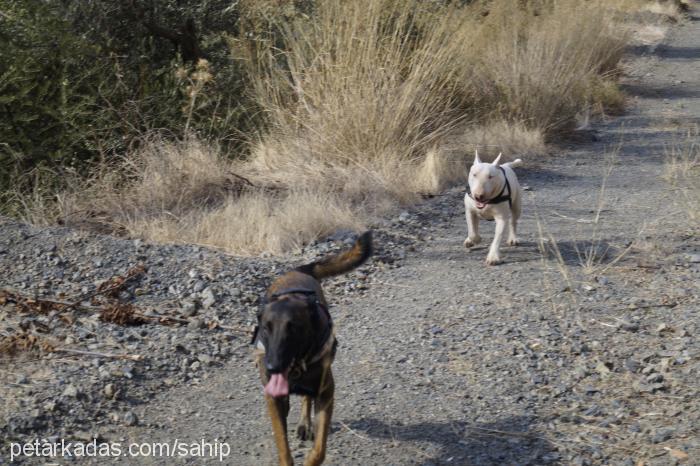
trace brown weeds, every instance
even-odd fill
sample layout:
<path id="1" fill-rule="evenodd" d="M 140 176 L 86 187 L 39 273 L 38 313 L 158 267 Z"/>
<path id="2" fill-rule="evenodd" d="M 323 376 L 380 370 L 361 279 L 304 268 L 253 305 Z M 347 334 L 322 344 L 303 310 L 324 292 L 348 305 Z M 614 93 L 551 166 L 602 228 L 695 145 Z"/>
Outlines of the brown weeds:
<path id="1" fill-rule="evenodd" d="M 292 15 L 265 8 L 266 31 L 255 29 L 256 47 L 240 47 L 239 56 L 247 54 L 252 94 L 265 116 L 265 125 L 250 136 L 248 158 L 232 162 L 214 145 L 189 136 L 178 142 L 152 138 L 117 162 L 97 167 L 90 179 L 70 183 L 70 188 L 54 197 L 55 217 L 75 226 L 90 225 L 87 213 L 114 230 L 159 241 L 199 243 L 242 254 L 289 251 L 340 228 L 361 229 L 365 223 L 399 205 L 415 202 L 424 194 L 433 194 L 464 180 L 472 149 L 514 156 L 536 156 L 546 151 L 546 142 L 576 127 L 579 116 L 622 111 L 625 101 L 616 84 L 617 66 L 629 36 L 629 28 L 621 27 L 614 12 L 629 0 L 579 2 L 575 0 L 520 2 L 517 9 L 510 0 L 479 1 L 471 5 L 415 0 L 317 0 L 309 15 Z M 47 211 L 48 190 L 40 190 L 20 204 L 25 218 L 35 222 Z"/>
<path id="2" fill-rule="evenodd" d="M 19 353 L 29 351 L 33 352 L 48 353 L 54 351 L 54 345 L 47 340 L 34 334 L 23 331 L 3 337 L 0 341 L 0 354 L 13 356 Z"/>

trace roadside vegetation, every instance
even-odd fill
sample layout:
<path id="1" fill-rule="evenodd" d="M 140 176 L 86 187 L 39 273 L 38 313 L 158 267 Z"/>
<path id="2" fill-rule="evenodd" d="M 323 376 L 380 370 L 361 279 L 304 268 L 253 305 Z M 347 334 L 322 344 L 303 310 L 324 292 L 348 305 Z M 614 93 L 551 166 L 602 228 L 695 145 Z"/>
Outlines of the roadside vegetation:
<path id="1" fill-rule="evenodd" d="M 623 51 L 632 39 L 635 21 L 629 19 L 645 11 L 663 18 L 678 18 L 682 7 L 678 2 L 542 0 L 511 1 L 337 0 L 206 2 L 76 2 L 67 8 L 61 1 L 0 1 L 3 53 L 0 59 L 0 105 L 5 116 L 0 122 L 2 211 L 35 224 L 63 224 L 161 241 L 203 244 L 241 254 L 282 253 L 339 229 L 357 228 L 382 213 L 463 180 L 473 148 L 487 155 L 535 157 L 546 153 L 549 145 L 584 127 L 591 118 L 624 111 L 624 97 L 617 85 Z"/>

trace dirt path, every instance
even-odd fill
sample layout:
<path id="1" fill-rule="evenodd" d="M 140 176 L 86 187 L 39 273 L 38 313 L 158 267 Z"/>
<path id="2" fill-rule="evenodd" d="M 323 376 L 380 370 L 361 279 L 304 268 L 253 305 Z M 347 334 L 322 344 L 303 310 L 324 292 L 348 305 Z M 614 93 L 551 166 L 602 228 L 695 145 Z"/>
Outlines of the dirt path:
<path id="1" fill-rule="evenodd" d="M 668 186 L 662 179 L 665 147 L 680 141 L 679 136 L 700 123 L 700 7 L 694 4 L 690 19 L 674 30 L 662 45 L 632 60 L 626 87 L 633 99 L 627 115 L 594 125 L 593 142 L 567 147 L 547 161 L 525 160 L 530 167 L 518 170 L 521 183 L 528 186 L 520 232 L 524 245 L 503 250 L 504 265 L 485 267 L 486 246 L 468 253 L 461 246 L 466 233 L 461 191 L 453 190 L 410 211 L 401 221 L 425 226 L 426 240 L 397 267 L 373 274 L 365 296 L 332 302 L 340 346 L 334 369 L 338 393 L 326 465 L 473 465 L 610 464 L 674 464 L 671 452 L 690 455 L 684 464 L 700 464 L 700 403 L 698 399 L 699 267 L 690 256 L 700 252 L 700 245 Z M 168 442 L 225 441 L 232 449 L 224 464 L 241 465 L 277 464 L 258 379 L 247 347 L 239 345 L 226 364 L 196 384 L 164 388 L 149 403 L 139 406 L 137 427 L 109 427 L 104 435 L 111 441 Z M 554 238 L 562 259 L 539 252 L 540 226 L 547 238 Z M 606 184 L 600 222 L 593 224 L 602 183 L 613 152 L 617 154 Z M 173 464 L 173 458 L 122 459 L 124 464 Z M 298 463 L 310 445 L 292 441 Z M 487 245 L 494 225 L 481 223 Z M 587 267 L 586 250 L 596 250 L 596 259 Z M 202 464 L 203 458 L 187 458 L 174 463 Z M 618 262 L 608 265 L 636 239 L 632 247 Z M 294 426 L 299 411 L 295 401 L 290 418 Z"/>
<path id="2" fill-rule="evenodd" d="M 633 99 L 628 115 L 594 126 L 597 142 L 568 148 L 536 168 L 519 170 L 521 181 L 532 188 L 525 203 L 521 232 L 524 246 L 505 249 L 505 265 L 484 267 L 485 248 L 467 254 L 461 246 L 465 233 L 461 192 L 453 191 L 411 213 L 438 226 L 431 241 L 407 257 L 403 267 L 379 274 L 366 297 L 334 307 L 341 347 L 334 368 L 339 388 L 327 464 L 343 465 L 464 464 L 634 464 L 642 458 L 649 464 L 673 464 L 665 447 L 683 450 L 700 465 L 699 412 L 697 396 L 698 344 L 689 336 L 697 334 L 698 269 L 677 270 L 686 253 L 699 251 L 698 239 L 684 236 L 688 230 L 667 186 L 662 180 L 664 149 L 700 120 L 700 13 L 696 4 L 689 21 L 674 30 L 661 46 L 634 61 L 626 86 Z M 143 422 L 160 428 L 133 428 L 124 433 L 132 440 L 217 439 L 230 442 L 234 450 L 228 464 L 274 464 L 275 457 L 256 373 L 243 352 L 239 358 L 200 386 L 167 391 L 147 408 Z M 634 249 L 614 267 L 594 266 L 594 273 L 586 275 L 575 247 L 585 248 L 591 239 L 599 238 L 603 247 L 612 246 L 607 260 L 637 238 L 644 223 L 648 229 L 640 236 L 647 249 Z M 555 259 L 544 261 L 537 247 L 536 211 L 559 247 L 574 287 L 569 291 Z M 668 388 L 646 389 L 646 379 L 665 358 L 661 351 L 691 354 L 691 361 L 671 367 L 663 376 Z M 593 218 L 608 154 L 621 145 L 605 191 L 605 203 L 597 235 L 588 221 Z M 683 302 L 675 308 L 644 306 L 662 302 L 663 298 Z M 292 441 L 299 456 L 309 447 Z M 675 328 L 675 332 L 656 331 L 662 323 Z M 493 226 L 487 224 L 485 238 L 491 238 Z M 295 421 L 299 409 L 294 405 L 291 417 Z"/>

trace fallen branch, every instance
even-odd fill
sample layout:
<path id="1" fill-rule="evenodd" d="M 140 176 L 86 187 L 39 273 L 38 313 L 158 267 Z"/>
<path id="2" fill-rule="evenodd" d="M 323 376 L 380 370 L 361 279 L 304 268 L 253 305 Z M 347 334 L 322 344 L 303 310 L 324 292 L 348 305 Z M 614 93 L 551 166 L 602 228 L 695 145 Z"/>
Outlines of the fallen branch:
<path id="1" fill-rule="evenodd" d="M 97 352 L 80 350 L 64 348 L 56 348 L 51 352 L 58 353 L 65 353 L 70 354 L 90 356 L 107 358 L 118 359 L 124 359 L 128 360 L 139 361 L 143 359 L 142 355 L 134 354 L 118 354 Z"/>
<path id="2" fill-rule="evenodd" d="M 347 425 L 347 424 L 342 421 L 338 421 L 341 425 L 343 427 L 349 431 L 352 434 L 356 436 L 361 439 L 369 441 L 370 439 L 358 433 Z"/>

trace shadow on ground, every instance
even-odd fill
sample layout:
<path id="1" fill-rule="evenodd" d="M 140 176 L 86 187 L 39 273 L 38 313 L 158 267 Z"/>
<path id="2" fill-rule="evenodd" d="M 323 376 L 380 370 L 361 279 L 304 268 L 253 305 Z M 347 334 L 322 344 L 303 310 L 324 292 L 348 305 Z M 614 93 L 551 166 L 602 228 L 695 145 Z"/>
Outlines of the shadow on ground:
<path id="1" fill-rule="evenodd" d="M 416 463 L 423 466 L 440 465 L 473 465 L 488 466 L 542 464 L 556 465 L 562 464 L 553 446 L 532 428 L 532 419 L 524 417 L 508 417 L 493 423 L 474 425 L 461 421 L 429 422 L 404 425 L 393 425 L 374 418 L 364 418 L 353 421 L 348 425 L 352 429 L 372 437 L 391 440 L 402 443 L 413 443 L 416 452 L 426 452 L 424 458 L 416 456 Z M 425 444 L 432 444 L 432 449 Z"/>
<path id="2" fill-rule="evenodd" d="M 550 245 L 545 246 L 548 258 L 556 261 L 559 256 L 565 265 L 569 266 L 575 266 L 582 267 L 587 265 L 594 266 L 601 266 L 619 260 L 623 251 L 603 238 L 599 240 L 557 241 L 556 246 Z"/>

